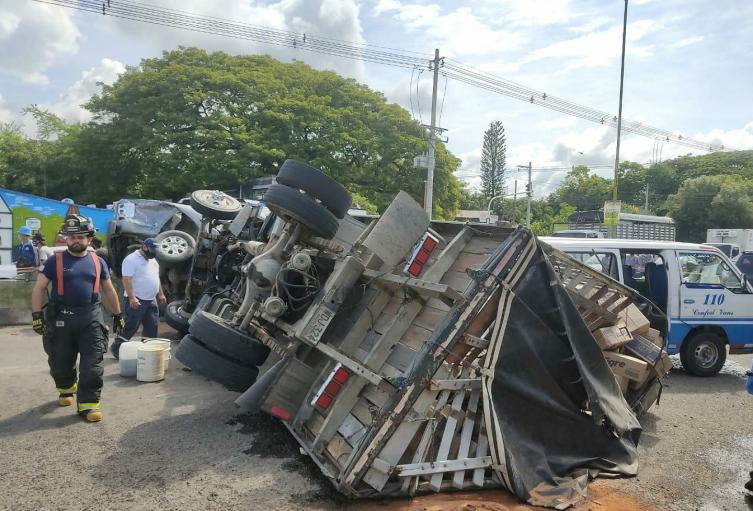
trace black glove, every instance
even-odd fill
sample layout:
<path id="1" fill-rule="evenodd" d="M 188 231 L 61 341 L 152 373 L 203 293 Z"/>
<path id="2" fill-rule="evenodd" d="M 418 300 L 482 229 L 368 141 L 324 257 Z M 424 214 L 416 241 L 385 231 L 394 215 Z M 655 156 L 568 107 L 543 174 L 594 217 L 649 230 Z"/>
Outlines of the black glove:
<path id="1" fill-rule="evenodd" d="M 124 317 L 122 313 L 118 313 L 113 315 L 113 333 L 116 335 L 122 335 L 125 326 L 125 322 Z"/>
<path id="2" fill-rule="evenodd" d="M 47 330 L 43 320 L 43 316 L 42 312 L 32 312 L 32 327 L 35 332 L 40 335 L 44 336 Z"/>

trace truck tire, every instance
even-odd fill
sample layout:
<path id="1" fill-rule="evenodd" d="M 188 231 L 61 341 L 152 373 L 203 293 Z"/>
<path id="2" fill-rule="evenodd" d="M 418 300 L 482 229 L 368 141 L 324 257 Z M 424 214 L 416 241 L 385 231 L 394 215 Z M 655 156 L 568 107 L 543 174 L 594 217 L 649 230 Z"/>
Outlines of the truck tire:
<path id="1" fill-rule="evenodd" d="M 217 354 L 190 335 L 186 335 L 181 341 L 175 354 L 177 360 L 194 372 L 223 385 L 229 390 L 242 392 L 249 388 L 255 381 L 259 371 L 257 367 L 244 365 Z"/>
<path id="2" fill-rule="evenodd" d="M 205 217 L 218 220 L 231 220 L 235 218 L 242 208 L 242 204 L 237 200 L 221 191 L 205 190 L 195 190 L 190 197 L 190 204 L 193 209 Z"/>
<path id="3" fill-rule="evenodd" d="M 156 246 L 155 258 L 160 262 L 168 266 L 179 266 L 191 260 L 194 254 L 195 246 L 195 240 L 188 234 L 182 231 L 176 230 L 170 230 L 159 233 L 155 238 Z"/>
<path id="4" fill-rule="evenodd" d="M 198 339 L 201 343 L 219 354 L 244 365 L 259 366 L 263 364 L 269 353 L 269 348 L 245 333 L 238 330 L 219 317 L 201 310 L 193 318 L 190 325 L 189 332 L 194 338 Z"/>
<path id="5" fill-rule="evenodd" d="M 342 219 L 346 214 L 352 203 L 351 197 L 347 190 L 336 181 L 322 172 L 300 161 L 288 159 L 281 166 L 276 178 L 277 182 L 292 188 L 302 190 L 317 199 L 338 218 Z"/>
<path id="6" fill-rule="evenodd" d="M 718 334 L 711 332 L 698 332 L 685 340 L 682 346 L 680 356 L 683 367 L 691 374 L 696 376 L 705 377 L 713 376 L 717 374 L 723 366 L 726 360 L 726 346 L 724 341 Z"/>
<path id="7" fill-rule="evenodd" d="M 281 184 L 272 184 L 265 193 L 263 200 L 269 209 L 278 216 L 294 220 L 304 225 L 316 235 L 326 239 L 333 238 L 339 226 L 338 220 L 330 211 L 310 197 L 297 190 Z"/>
<path id="8" fill-rule="evenodd" d="M 191 315 L 186 316 L 181 310 L 185 300 L 177 300 L 169 303 L 166 307 L 164 317 L 167 324 L 178 332 L 182 336 L 188 333 L 189 327 L 188 317 Z"/>

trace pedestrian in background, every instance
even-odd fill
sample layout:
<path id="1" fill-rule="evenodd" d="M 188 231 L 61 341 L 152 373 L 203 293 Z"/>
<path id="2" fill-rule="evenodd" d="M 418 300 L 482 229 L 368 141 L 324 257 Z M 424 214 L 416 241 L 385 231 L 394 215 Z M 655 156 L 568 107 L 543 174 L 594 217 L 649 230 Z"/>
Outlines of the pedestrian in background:
<path id="1" fill-rule="evenodd" d="M 18 249 L 16 265 L 17 268 L 34 268 L 39 266 L 37 255 L 34 245 L 31 240 L 32 234 L 32 230 L 27 226 L 21 226 L 18 231 L 19 238 L 21 242 Z"/>
<path id="2" fill-rule="evenodd" d="M 73 405 L 73 395 L 76 394 L 79 414 L 89 422 L 99 422 L 102 418 L 100 401 L 104 370 L 102 364 L 104 354 L 107 350 L 107 328 L 103 323 L 101 304 L 102 295 L 113 315 L 113 331 L 117 334 L 122 332 L 124 321 L 116 291 L 111 282 L 109 269 L 104 261 L 92 251 L 87 250 L 95 229 L 87 219 L 78 215 L 69 215 L 66 219 L 61 232 L 66 236 L 67 250 L 48 258 L 32 292 L 32 326 L 35 332 L 43 336 L 43 346 L 48 356 L 48 363 L 59 394 L 58 403 L 61 407 Z M 53 283 L 48 305 L 43 308 L 45 294 L 49 283 Z M 78 379 L 76 369 L 77 357 L 79 361 Z"/>
<path id="3" fill-rule="evenodd" d="M 36 251 L 37 258 L 40 271 L 42 270 L 45 263 L 47 259 L 53 255 L 54 253 L 50 247 L 46 246 L 44 234 L 43 236 L 40 232 L 36 232 L 32 238 Z"/>
<path id="4" fill-rule="evenodd" d="M 119 348 L 124 340 L 129 340 L 142 325 L 142 337 L 156 337 L 159 323 L 159 310 L 158 303 L 166 303 L 166 298 L 161 287 L 159 272 L 159 265 L 155 259 L 156 243 L 153 238 L 146 238 L 139 250 L 133 252 L 123 260 L 121 274 L 125 293 L 125 327 L 121 338 L 116 338 L 110 350 L 115 358 L 119 358 Z"/>

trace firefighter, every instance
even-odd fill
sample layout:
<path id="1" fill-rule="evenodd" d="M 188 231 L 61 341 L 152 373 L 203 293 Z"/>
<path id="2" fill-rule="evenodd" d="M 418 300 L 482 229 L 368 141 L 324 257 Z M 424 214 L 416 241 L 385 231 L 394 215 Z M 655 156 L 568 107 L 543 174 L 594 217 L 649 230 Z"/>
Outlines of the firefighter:
<path id="1" fill-rule="evenodd" d="M 124 327 L 124 321 L 116 291 L 111 282 L 109 270 L 105 262 L 89 248 L 95 230 L 87 218 L 74 214 L 66 217 L 61 232 L 66 238 L 67 251 L 58 252 L 47 260 L 32 292 L 32 328 L 43 337 L 43 347 L 48 356 L 48 363 L 59 394 L 58 403 L 61 407 L 73 405 L 73 395 L 76 394 L 79 414 L 89 422 L 101 421 L 100 395 L 103 384 L 103 356 L 107 349 L 108 329 L 103 323 L 101 304 L 102 296 L 113 315 L 113 331 L 119 335 Z M 52 289 L 48 304 L 43 307 L 45 293 L 51 281 Z M 76 368 L 77 357 L 79 357 L 79 373 L 77 379 Z"/>

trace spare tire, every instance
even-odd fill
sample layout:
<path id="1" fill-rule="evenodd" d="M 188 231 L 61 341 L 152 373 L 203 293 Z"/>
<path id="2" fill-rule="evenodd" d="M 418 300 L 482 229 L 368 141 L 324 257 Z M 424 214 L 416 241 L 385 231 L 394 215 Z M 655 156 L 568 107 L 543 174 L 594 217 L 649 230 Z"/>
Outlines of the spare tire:
<path id="1" fill-rule="evenodd" d="M 190 325 L 189 332 L 192 336 L 217 353 L 240 363 L 247 365 L 259 366 L 263 364 L 271 350 L 254 338 L 235 328 L 218 316 L 200 310 L 193 318 Z"/>
<path id="2" fill-rule="evenodd" d="M 221 384 L 230 390 L 242 392 L 249 388 L 255 382 L 259 371 L 257 367 L 244 365 L 221 356 L 205 346 L 199 341 L 190 335 L 186 335 L 181 341 L 175 353 L 176 359 L 191 370 Z"/>
<path id="3" fill-rule="evenodd" d="M 164 317 L 167 324 L 178 332 L 182 336 L 188 333 L 189 327 L 188 317 L 190 317 L 190 314 L 187 315 L 180 310 L 184 303 L 184 300 L 177 300 L 169 303 L 166 307 Z"/>
<path id="4" fill-rule="evenodd" d="M 224 192 L 213 190 L 195 190 L 190 197 L 190 204 L 193 209 L 204 216 L 212 219 L 221 220 L 231 220 L 235 218 L 242 208 L 242 204 L 237 200 Z"/>
<path id="5" fill-rule="evenodd" d="M 265 193 L 263 200 L 269 209 L 278 216 L 294 220 L 304 225 L 316 235 L 326 239 L 333 238 L 339 227 L 338 220 L 330 211 L 310 197 L 297 190 L 281 184 L 272 184 Z"/>
<path id="6" fill-rule="evenodd" d="M 330 211 L 338 218 L 343 218 L 346 214 L 352 203 L 351 197 L 347 190 L 335 180 L 318 170 L 300 161 L 288 159 L 283 164 L 278 172 L 276 179 L 278 183 L 304 191 L 320 201 Z"/>
<path id="7" fill-rule="evenodd" d="M 160 262 L 168 266 L 178 266 L 191 260 L 194 254 L 195 246 L 195 241 L 188 233 L 178 230 L 170 230 L 159 233 L 155 238 L 156 246 L 155 258 Z"/>

